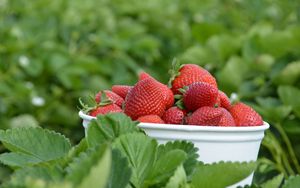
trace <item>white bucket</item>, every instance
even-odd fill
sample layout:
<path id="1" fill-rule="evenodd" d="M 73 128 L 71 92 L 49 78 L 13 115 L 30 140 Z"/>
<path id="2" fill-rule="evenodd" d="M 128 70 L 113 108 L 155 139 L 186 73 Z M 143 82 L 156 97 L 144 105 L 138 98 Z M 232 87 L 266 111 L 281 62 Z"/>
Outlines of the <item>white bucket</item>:
<path id="1" fill-rule="evenodd" d="M 262 126 L 234 127 L 224 127 L 202 126 L 175 125 L 165 124 L 141 123 L 138 126 L 144 130 L 148 136 L 156 139 L 161 145 L 169 141 L 178 140 L 182 140 L 191 141 L 198 148 L 199 160 L 205 163 L 210 163 L 222 161 L 237 161 L 241 162 L 250 161 L 256 161 L 258 154 L 261 142 L 264 136 L 264 131 L 269 128 L 269 124 L 265 122 Z M 251 185 L 253 177 L 253 173 L 251 175 L 242 181 L 229 187 L 231 188 L 239 186 Z M 88 124 L 94 117 L 86 115 L 79 111 L 79 115 L 83 120 L 83 125 L 86 132 Z"/>

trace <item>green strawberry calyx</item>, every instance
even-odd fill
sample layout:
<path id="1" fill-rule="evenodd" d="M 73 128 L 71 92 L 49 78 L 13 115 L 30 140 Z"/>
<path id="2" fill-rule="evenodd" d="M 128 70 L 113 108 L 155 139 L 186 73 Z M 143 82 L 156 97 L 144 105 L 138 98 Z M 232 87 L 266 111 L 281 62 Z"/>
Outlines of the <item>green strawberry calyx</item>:
<path id="1" fill-rule="evenodd" d="M 181 65 L 179 61 L 175 58 L 174 58 L 172 62 L 172 67 L 169 71 L 170 76 L 171 75 L 169 80 L 168 83 L 168 87 L 170 88 L 172 87 L 172 83 L 176 77 L 180 75 L 180 72 L 179 71 L 183 65 Z"/>
<path id="2" fill-rule="evenodd" d="M 102 107 L 113 103 L 113 101 L 107 97 L 107 96 L 104 91 L 101 91 L 101 101 L 98 103 L 96 102 L 94 97 L 90 95 L 88 99 L 89 99 L 88 104 L 84 102 L 83 101 L 80 97 L 79 99 L 79 103 L 81 107 L 79 107 L 80 110 L 86 114 L 87 114 L 91 111 L 97 109 L 98 107 Z"/>

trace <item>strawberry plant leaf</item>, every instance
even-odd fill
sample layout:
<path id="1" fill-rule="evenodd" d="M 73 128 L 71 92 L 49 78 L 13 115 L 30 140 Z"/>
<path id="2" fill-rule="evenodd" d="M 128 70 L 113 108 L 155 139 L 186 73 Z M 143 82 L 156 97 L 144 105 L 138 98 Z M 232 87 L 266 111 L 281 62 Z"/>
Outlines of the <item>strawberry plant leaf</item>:
<path id="1" fill-rule="evenodd" d="M 283 180 L 284 176 L 284 174 L 281 174 L 277 176 L 270 180 L 266 182 L 261 185 L 261 188 L 279 188 Z"/>
<path id="2" fill-rule="evenodd" d="M 68 182 L 47 182 L 43 180 L 39 179 L 37 179 L 27 178 L 22 187 L 31 188 L 73 188 L 72 184 Z M 6 187 L 8 188 L 20 188 L 20 186 L 12 187 L 8 186 L 10 187 Z"/>
<path id="3" fill-rule="evenodd" d="M 94 164 L 91 168 L 89 173 L 83 178 L 78 187 L 79 188 L 104 188 L 106 185 L 107 184 L 110 172 L 111 162 L 111 150 L 107 147 L 102 147 L 103 153 L 101 157 L 96 160 Z M 95 152 L 98 153 L 98 151 Z"/>
<path id="4" fill-rule="evenodd" d="M 180 165 L 180 167 L 179 165 L 171 178 L 170 178 L 165 187 L 166 188 L 183 188 L 187 187 L 187 178 L 184 167 L 182 166 L 184 165 Z"/>
<path id="5" fill-rule="evenodd" d="M 114 140 L 116 138 L 123 134 L 140 131 L 140 130 L 137 126 L 138 122 L 132 121 L 129 117 L 122 113 L 110 113 L 112 114 L 101 115 L 97 117 L 97 120 L 93 120 L 89 125 L 89 127 L 87 133 L 87 137 L 88 147 L 92 147 L 105 142 L 110 142 Z"/>
<path id="6" fill-rule="evenodd" d="M 282 187 L 283 188 L 293 188 L 300 187 L 300 175 L 295 175 L 297 176 L 291 176 L 287 179 Z"/>
<path id="7" fill-rule="evenodd" d="M 219 84 L 220 88 L 218 88 L 226 93 L 231 93 L 237 91 L 238 91 L 238 89 L 241 85 L 248 70 L 248 68 L 244 62 L 243 63 L 244 60 L 238 57 L 233 56 L 233 57 L 230 58 L 224 67 L 217 75 L 218 81 L 221 83 Z"/>
<path id="8" fill-rule="evenodd" d="M 63 160 L 61 166 L 65 166 L 69 163 L 76 157 L 78 157 L 80 153 L 85 152 L 88 148 L 86 139 L 85 138 L 81 140 L 79 144 L 71 148 L 66 156 L 65 155 L 64 162 Z"/>
<path id="9" fill-rule="evenodd" d="M 39 128 L 18 128 L 16 129 L 11 129 L 4 131 L 0 131 L 0 139 L 4 146 L 11 151 L 25 154 L 26 158 L 22 161 L 26 161 L 30 155 L 32 157 L 31 161 L 37 161 L 39 160 L 44 162 L 56 160 L 61 158 L 67 154 L 71 147 L 69 140 L 62 135 L 58 133 L 51 131 Z M 21 156 L 20 154 L 18 159 L 19 161 Z M 11 163 L 14 161 L 10 161 Z M 18 163 L 17 161 L 14 163 Z"/>
<path id="10" fill-rule="evenodd" d="M 122 188 L 129 184 L 129 182 L 131 175 L 131 170 L 128 163 L 126 158 L 124 157 L 123 156 L 119 150 L 113 149 L 112 152 L 112 164 L 109 179 L 108 183 L 106 187 L 109 188 Z"/>
<path id="11" fill-rule="evenodd" d="M 174 149 L 180 149 L 186 152 L 187 156 L 187 157 L 183 164 L 187 176 L 190 176 L 193 172 L 197 163 L 198 153 L 197 155 L 198 148 L 194 147 L 194 144 L 190 142 L 184 141 L 175 141 L 173 142 L 167 142 L 167 143 L 163 145 L 159 145 L 158 152 L 158 158 L 165 153 Z"/>
<path id="12" fill-rule="evenodd" d="M 296 116 L 300 117 L 300 90 L 298 88 L 291 86 L 280 86 L 278 89 L 278 94 L 280 98 L 285 105 L 289 105 L 293 108 L 293 112 L 294 112 Z"/>
<path id="13" fill-rule="evenodd" d="M 146 181 L 150 185 L 158 185 L 158 187 L 160 187 L 164 184 L 165 184 L 168 179 L 173 175 L 178 166 L 180 166 L 186 159 L 187 155 L 183 150 L 177 149 L 176 149 L 166 152 L 158 157 L 157 158 L 149 176 Z"/>
<path id="14" fill-rule="evenodd" d="M 294 85 L 294 84 L 300 77 L 300 61 L 295 61 L 297 62 L 292 62 L 288 64 L 287 65 L 279 74 L 274 77 L 274 82 L 279 85 L 279 84 L 286 85 Z"/>
<path id="15" fill-rule="evenodd" d="M 14 152 L 9 152 L 11 153 L 4 153 L 0 155 L 0 162 L 1 162 L 6 165 L 13 167 L 24 167 L 28 165 L 31 165 L 36 164 L 41 162 L 43 161 L 37 158 L 27 154 Z"/>
<path id="16" fill-rule="evenodd" d="M 292 111 L 292 107 L 288 105 L 282 105 L 282 104 L 279 99 L 268 97 L 266 98 L 258 97 L 257 96 L 256 100 L 259 105 L 259 106 L 252 105 L 256 111 L 260 114 L 269 122 L 279 122 L 286 118 L 290 113 Z"/>
<path id="17" fill-rule="evenodd" d="M 242 180 L 248 176 L 254 171 L 256 167 L 256 163 L 254 162 L 245 163 L 247 162 L 240 163 L 238 162 L 218 162 L 220 163 L 206 164 L 199 164 L 195 171 L 195 172 L 192 177 L 192 181 L 191 185 L 194 187 L 209 188 L 223 188 L 238 182 Z M 218 179 L 216 182 L 216 177 L 218 177 Z"/>
<path id="18" fill-rule="evenodd" d="M 16 171 L 11 177 L 10 181 L 6 184 L 13 186 L 24 186 L 24 182 L 28 179 L 38 179 L 42 180 L 46 182 L 58 182 L 62 180 L 63 178 L 63 173 L 62 169 L 56 166 L 35 166 L 33 167 L 26 167 Z"/>
<path id="19" fill-rule="evenodd" d="M 100 145 L 100 146 L 93 148 L 92 148 L 87 151 L 82 153 L 70 163 L 66 170 L 67 171 L 66 180 L 71 181 L 74 185 L 78 185 L 80 184 L 84 185 L 88 183 L 86 180 L 89 179 L 96 185 L 102 185 L 104 181 L 105 183 L 107 180 L 111 163 L 110 152 L 107 145 Z M 94 179 L 95 173 L 97 173 L 98 178 Z M 103 161 L 107 163 L 105 166 L 103 163 Z M 98 180 L 98 182 L 93 180 Z M 98 175 L 101 174 L 101 176 Z"/>
<path id="20" fill-rule="evenodd" d="M 130 133 L 128 134 L 122 135 L 115 140 L 113 144 L 113 148 L 115 148 L 121 151 L 122 155 L 126 156 L 127 159 L 132 170 L 132 175 L 130 180 L 134 187 L 143 187 L 144 182 L 147 178 L 151 172 L 152 168 L 154 164 L 158 145 L 156 140 L 152 139 L 149 137 L 141 133 Z"/>

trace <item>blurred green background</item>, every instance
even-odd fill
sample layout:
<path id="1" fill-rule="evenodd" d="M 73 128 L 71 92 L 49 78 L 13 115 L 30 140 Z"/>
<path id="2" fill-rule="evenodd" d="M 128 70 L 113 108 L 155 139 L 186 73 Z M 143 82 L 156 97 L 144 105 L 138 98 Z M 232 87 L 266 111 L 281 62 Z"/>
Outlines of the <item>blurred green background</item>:
<path id="1" fill-rule="evenodd" d="M 172 0 L 126 0 L 31 0 L 27 1 L 13 0 L 0 0 L 0 128 L 4 129 L 23 126 L 38 126 L 59 131 L 68 136 L 75 143 L 84 136 L 78 114 L 78 98 L 108 88 L 113 84 L 134 84 L 137 80 L 137 72 L 145 70 L 162 82 L 167 83 L 169 76 L 167 72 L 174 57 L 178 58 L 181 63 L 192 63 L 201 65 L 216 76 L 220 88 L 228 94 L 237 93 L 240 99 L 252 105 L 273 127 L 266 135 L 260 155 L 262 160 L 257 173 L 256 183 L 262 181 L 268 176 L 281 172 L 287 176 L 300 172 L 298 161 L 300 157 L 300 14 L 300 0 L 253 0 L 249 1 L 235 0 L 208 0 L 200 1 L 192 0 L 186 1 Z M 0 166 L 0 179 L 6 174 L 7 169 Z"/>

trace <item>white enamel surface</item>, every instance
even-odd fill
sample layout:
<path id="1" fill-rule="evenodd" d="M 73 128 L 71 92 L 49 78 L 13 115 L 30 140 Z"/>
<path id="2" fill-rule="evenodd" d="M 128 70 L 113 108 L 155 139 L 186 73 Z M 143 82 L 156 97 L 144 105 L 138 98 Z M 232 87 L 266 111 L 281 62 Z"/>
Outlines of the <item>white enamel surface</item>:
<path id="1" fill-rule="evenodd" d="M 199 148 L 198 155 L 199 153 L 199 160 L 205 163 L 211 163 L 221 161 L 238 161 L 242 162 L 247 161 L 256 161 L 258 154 L 261 142 L 264 136 L 264 131 L 269 128 L 269 124 L 264 121 L 264 125 L 260 126 L 238 127 L 223 127 L 201 126 L 159 124 L 147 123 L 140 123 L 139 127 L 143 129 L 146 133 L 149 136 L 156 139 L 161 145 L 169 141 L 178 140 L 185 140 L 193 142 L 196 147 Z M 89 121 L 96 118 L 86 115 L 79 111 L 79 115 L 83 120 L 83 125 L 86 132 Z M 243 186 L 252 182 L 253 174 L 244 180 L 230 187 Z"/>

